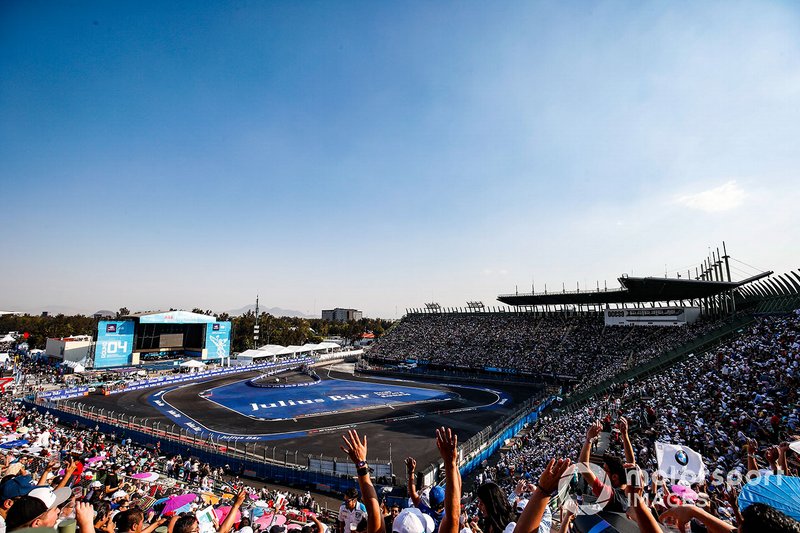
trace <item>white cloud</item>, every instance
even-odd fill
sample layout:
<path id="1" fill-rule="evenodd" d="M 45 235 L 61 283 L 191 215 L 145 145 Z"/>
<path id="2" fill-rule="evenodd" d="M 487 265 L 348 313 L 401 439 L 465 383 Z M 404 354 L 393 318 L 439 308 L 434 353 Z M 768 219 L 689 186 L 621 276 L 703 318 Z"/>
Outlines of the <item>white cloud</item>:
<path id="1" fill-rule="evenodd" d="M 741 205 L 746 195 L 745 191 L 734 181 L 730 181 L 718 187 L 697 193 L 680 196 L 675 200 L 680 204 L 689 208 L 709 212 L 719 212 L 731 210 Z"/>

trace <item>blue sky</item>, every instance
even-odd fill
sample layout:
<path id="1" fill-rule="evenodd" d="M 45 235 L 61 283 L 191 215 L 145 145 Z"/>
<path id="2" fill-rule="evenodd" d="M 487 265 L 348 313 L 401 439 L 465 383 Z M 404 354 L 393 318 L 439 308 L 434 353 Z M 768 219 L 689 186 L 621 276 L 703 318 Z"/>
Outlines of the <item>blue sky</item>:
<path id="1" fill-rule="evenodd" d="M 258 291 L 266 304 L 312 313 L 333 306 L 357 307 L 371 316 L 389 317 L 430 300 L 456 306 L 477 298 L 487 303 L 516 287 L 574 287 L 614 281 L 622 272 L 653 276 L 695 265 L 725 239 L 733 256 L 755 266 L 780 272 L 800 266 L 796 239 L 800 193 L 800 8 L 791 2 L 59 2 L 11 1 L 0 6 L 0 180 L 5 200 L 0 242 L 6 260 L 0 262 L 0 308 L 28 309 L 58 304 L 90 312 L 100 308 L 237 308 L 251 301 Z"/>

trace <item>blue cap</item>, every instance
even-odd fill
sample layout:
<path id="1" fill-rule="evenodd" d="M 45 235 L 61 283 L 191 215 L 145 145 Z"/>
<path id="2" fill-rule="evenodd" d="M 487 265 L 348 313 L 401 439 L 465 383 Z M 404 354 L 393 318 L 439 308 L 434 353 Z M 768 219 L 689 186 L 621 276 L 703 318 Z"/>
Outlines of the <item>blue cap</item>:
<path id="1" fill-rule="evenodd" d="M 435 486 L 430 489 L 428 500 L 429 498 L 430 506 L 433 510 L 439 507 L 443 504 L 445 497 L 445 490 L 440 486 Z"/>
<path id="2" fill-rule="evenodd" d="M 22 476 L 17 476 L 8 480 L 0 486 L 0 503 L 6 500 L 28 495 L 33 489 L 37 488 L 30 475 L 26 475 Z"/>

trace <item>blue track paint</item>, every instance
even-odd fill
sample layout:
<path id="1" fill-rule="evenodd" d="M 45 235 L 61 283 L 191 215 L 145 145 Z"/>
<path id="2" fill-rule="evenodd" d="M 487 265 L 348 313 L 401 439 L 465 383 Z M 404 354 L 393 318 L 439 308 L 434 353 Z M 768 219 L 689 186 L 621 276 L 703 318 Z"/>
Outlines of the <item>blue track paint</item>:
<path id="1" fill-rule="evenodd" d="M 386 384 L 330 379 L 318 383 L 311 387 L 279 388 L 251 388 L 244 382 L 238 382 L 212 389 L 204 394 L 204 398 L 243 415 L 260 420 L 280 420 L 374 408 L 447 400 L 456 396 L 450 392 L 433 389 L 410 387 L 392 384 Z"/>
<path id="2" fill-rule="evenodd" d="M 388 383 L 365 382 L 331 378 L 316 383 L 311 387 L 294 387 L 258 388 L 247 385 L 246 380 L 204 390 L 198 394 L 198 400 L 214 402 L 223 407 L 255 420 L 274 421 L 348 412 L 358 410 L 443 401 L 458 397 L 456 393 L 429 388 L 411 387 L 402 383 L 416 383 L 408 380 L 392 380 Z M 210 429 L 191 416 L 168 403 L 168 393 L 186 384 L 155 392 L 148 397 L 149 402 L 175 423 L 205 438 L 209 437 L 233 441 L 264 441 L 300 437 L 310 434 L 334 430 L 340 431 L 343 427 L 335 427 L 267 434 L 246 435 L 218 432 Z M 459 385 L 458 388 L 482 390 L 496 395 L 496 400 L 492 404 L 456 409 L 451 412 L 498 408 L 510 401 L 510 397 L 503 392 L 483 387 Z M 402 419 L 425 416 L 423 414 L 404 415 Z"/>

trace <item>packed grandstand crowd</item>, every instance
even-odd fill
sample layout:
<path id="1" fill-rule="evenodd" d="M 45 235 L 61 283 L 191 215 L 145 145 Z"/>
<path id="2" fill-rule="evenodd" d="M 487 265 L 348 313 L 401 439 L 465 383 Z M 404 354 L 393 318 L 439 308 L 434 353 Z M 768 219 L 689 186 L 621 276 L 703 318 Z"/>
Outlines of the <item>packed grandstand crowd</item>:
<path id="1" fill-rule="evenodd" d="M 32 525 L 31 517 L 40 521 L 35 524 L 52 526 L 66 518 L 79 518 L 75 504 L 82 501 L 90 504 L 94 527 L 107 531 L 134 531 L 121 528 L 122 517 L 112 520 L 117 515 L 138 508 L 147 521 L 176 531 L 174 522 L 184 513 L 191 513 L 208 505 L 216 506 L 215 520 L 222 523 L 233 505 L 238 530 L 248 533 L 245 527 L 269 529 L 273 524 L 286 524 L 286 518 L 295 517 L 309 524 L 314 524 L 319 507 L 309 492 L 281 491 L 247 485 L 233 472 L 221 467 L 214 468 L 192 456 L 162 455 L 159 446 L 138 446 L 122 435 L 102 433 L 97 429 L 60 425 L 54 415 L 37 413 L 7 395 L 0 400 L 0 424 L 3 436 L 0 444 L 2 475 L 0 486 L 0 532 Z M 45 511 L 57 501 L 58 512 L 44 518 Z M 15 514 L 14 509 L 21 500 L 29 507 L 20 506 Z M 169 506 L 183 502 L 177 512 Z M 80 530 L 89 527 L 77 520 Z M 35 496 L 42 501 L 30 500 Z"/>
<path id="2" fill-rule="evenodd" d="M 529 313 L 455 314 L 409 314 L 373 346 L 369 353 L 370 359 L 403 362 L 410 358 L 436 364 L 466 368 L 490 367 L 521 370 L 536 373 L 564 375 L 580 377 L 588 373 L 597 378 L 608 377 L 627 368 L 637 366 L 672 348 L 679 346 L 718 327 L 719 322 L 712 320 L 700 320 L 685 327 L 607 327 L 602 316 L 540 316 Z"/>
<path id="3" fill-rule="evenodd" d="M 605 452 L 612 457 L 623 457 L 626 437 L 636 464 L 650 473 L 658 471 L 655 441 L 688 446 L 702 455 L 709 479 L 716 474 L 723 479 L 742 479 L 748 471 L 782 472 L 797 477 L 800 467 L 798 456 L 789 446 L 800 439 L 800 405 L 797 398 L 800 385 L 800 312 L 790 316 L 763 318 L 746 334 L 712 352 L 688 359 L 657 375 L 643 381 L 620 384 L 606 395 L 573 411 L 545 416 L 525 435 L 517 439 L 496 464 L 484 468 L 477 477 L 479 483 L 494 480 L 508 493 L 512 492 L 520 479 L 534 481 L 552 457 L 578 458 L 588 430 L 599 420 L 602 426 L 598 440 L 606 449 L 594 449 L 593 453 Z M 737 520 L 736 487 L 701 482 L 691 486 L 692 492 L 706 497 L 712 514 L 735 524 Z M 673 489 L 665 485 L 649 488 L 654 512 L 665 512 Z M 786 495 L 800 508 L 800 495 Z"/>
<path id="4" fill-rule="evenodd" d="M 691 531 L 800 532 L 800 491 L 797 483 L 800 410 L 797 391 L 800 378 L 800 313 L 758 319 L 751 330 L 712 352 L 690 358 L 646 380 L 620 384 L 603 396 L 571 410 L 554 408 L 502 453 L 498 461 L 485 464 L 473 483 L 463 485 L 458 470 L 458 438 L 448 428 L 430 428 L 432 443 L 440 450 L 446 483 L 417 492 L 413 487 L 415 461 L 408 460 L 409 498 L 406 509 L 382 507 L 367 464 L 367 438 L 352 430 L 343 436 L 342 449 L 355 464 L 360 492 L 347 492 L 335 521 L 336 532 L 399 533 L 523 533 L 588 530 L 584 505 L 599 499 L 608 503 L 596 520 L 613 520 L 608 512 L 619 511 L 630 526 L 647 533 L 661 531 L 663 524 Z M 188 457 L 161 455 L 159 447 L 141 447 L 117 435 L 102 434 L 96 429 L 60 426 L 52 416 L 36 414 L 8 396 L 0 400 L 4 455 L 0 495 L 0 533 L 69 524 L 73 517 L 81 533 L 145 533 L 284 532 L 289 528 L 324 533 L 329 527 L 317 519 L 311 495 L 247 487 L 240 479 Z M 474 364 L 482 349 L 495 358 L 485 364 L 520 367 L 550 350 L 561 354 L 560 360 L 542 359 L 556 372 L 563 373 L 564 360 L 570 359 L 570 371 L 583 375 L 575 360 L 591 365 L 592 375 L 582 379 L 598 381 L 598 361 L 638 363 L 714 326 L 706 322 L 685 328 L 606 328 L 590 319 L 570 323 L 556 318 L 525 322 L 523 317 L 502 315 L 473 322 L 469 334 L 459 332 L 461 317 L 442 315 L 412 331 L 413 316 L 390 336 L 404 335 L 415 352 L 402 354 L 444 359 L 445 353 L 458 354 L 457 364 Z M 632 481 L 657 470 L 656 442 L 686 445 L 702 455 L 707 475 L 684 483 Z M 730 474 L 752 471 L 769 474 L 765 479 L 786 479 L 769 502 L 740 505 L 737 497 L 742 486 Z M 602 472 L 570 473 L 571 462 L 602 464 Z M 385 358 L 395 340 L 378 345 Z M 713 474 L 721 474 L 729 482 L 713 483 Z"/>

